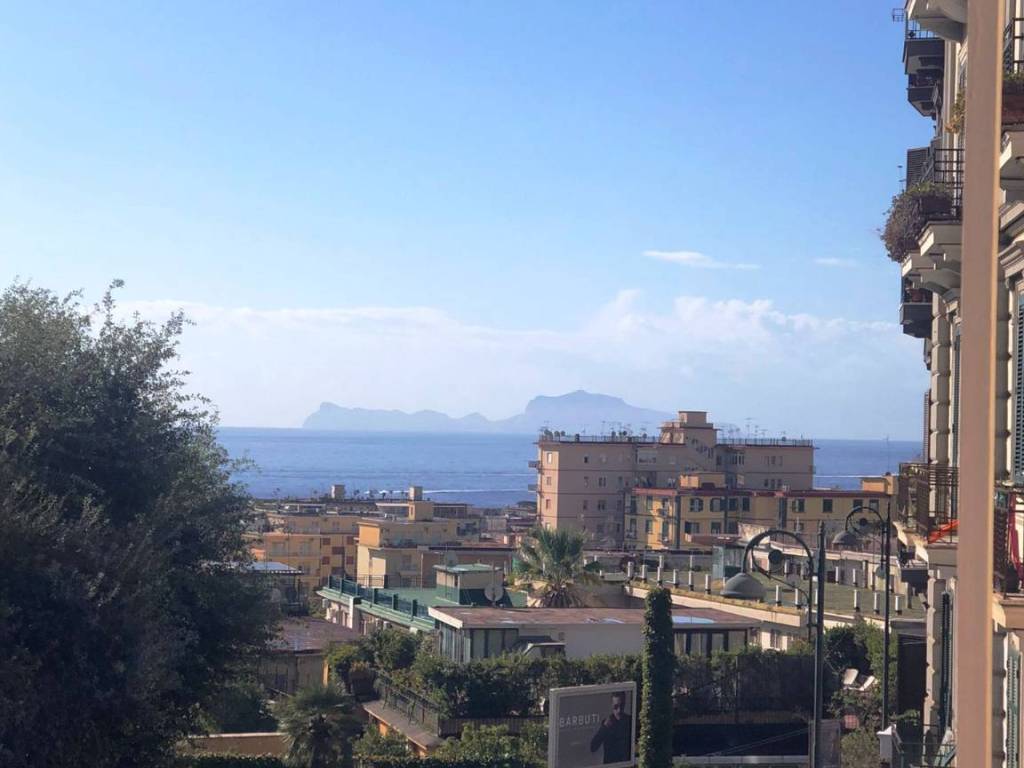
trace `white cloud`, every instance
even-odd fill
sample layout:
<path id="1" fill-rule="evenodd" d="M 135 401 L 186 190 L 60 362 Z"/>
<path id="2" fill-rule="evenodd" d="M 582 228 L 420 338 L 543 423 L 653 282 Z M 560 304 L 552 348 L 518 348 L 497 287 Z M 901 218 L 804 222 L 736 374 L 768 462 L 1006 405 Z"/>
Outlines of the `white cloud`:
<path id="1" fill-rule="evenodd" d="M 819 257 L 814 259 L 814 263 L 820 266 L 842 268 L 851 268 L 857 266 L 857 261 L 851 259 L 835 257 Z"/>
<path id="2" fill-rule="evenodd" d="M 683 250 L 677 251 L 647 250 L 642 253 L 646 257 L 687 267 L 710 269 L 722 269 L 753 270 L 760 269 L 759 265 L 751 263 L 737 263 L 720 261 L 700 252 Z"/>
<path id="3" fill-rule="evenodd" d="M 410 409 L 433 408 L 457 415 L 479 410 L 493 419 L 519 412 L 529 397 L 583 388 L 624 397 L 646 407 L 708 409 L 717 420 L 738 422 L 751 415 L 768 428 L 821 436 L 912 436 L 918 432 L 919 396 L 927 383 L 916 343 L 902 335 L 896 323 L 861 321 L 785 312 L 769 300 L 717 300 L 696 296 L 679 296 L 668 305 L 646 303 L 642 291 L 623 290 L 573 329 L 517 330 L 465 323 L 443 310 L 430 307 L 371 307 L 258 309 L 163 301 L 129 303 L 121 309 L 158 320 L 180 306 L 196 324 L 186 329 L 181 348 L 184 366 L 193 372 L 192 384 L 219 405 L 224 423 L 231 425 L 296 426 L 325 399 L 349 406 Z"/>

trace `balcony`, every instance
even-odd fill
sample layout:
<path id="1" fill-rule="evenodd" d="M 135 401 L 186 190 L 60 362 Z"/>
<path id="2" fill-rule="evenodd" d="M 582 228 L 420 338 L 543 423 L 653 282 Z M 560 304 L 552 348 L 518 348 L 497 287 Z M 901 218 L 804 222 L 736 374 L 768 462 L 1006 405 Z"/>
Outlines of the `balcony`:
<path id="1" fill-rule="evenodd" d="M 956 541 L 957 522 L 958 468 L 944 465 L 913 463 L 900 464 L 897 500 L 897 517 L 907 528 L 925 539 L 928 544 L 943 543 L 952 543 Z"/>
<path id="2" fill-rule="evenodd" d="M 903 333 L 914 338 L 925 339 L 931 337 L 932 307 L 932 295 L 927 289 L 911 287 L 909 279 L 905 278 L 903 288 L 899 313 L 900 323 L 903 329 Z"/>
<path id="3" fill-rule="evenodd" d="M 945 41 L 930 30 L 921 27 L 920 23 L 904 15 L 905 29 L 903 56 L 903 60 L 905 72 L 908 76 L 925 73 L 941 77 L 944 67 Z"/>
<path id="4" fill-rule="evenodd" d="M 1022 565 L 1021 536 L 1024 523 L 1024 486 L 996 486 L 994 496 L 993 563 L 994 592 L 1004 595 L 1021 593 L 1024 574 L 1024 565 Z"/>
<path id="5" fill-rule="evenodd" d="M 966 36 L 967 0 L 906 0 L 904 16 L 907 20 L 915 22 L 923 29 L 945 40 L 963 42 Z"/>
<path id="6" fill-rule="evenodd" d="M 538 460 L 530 460 L 528 463 L 528 467 L 532 469 L 540 469 L 542 463 Z"/>
<path id="7" fill-rule="evenodd" d="M 927 75 L 910 75 L 908 79 L 907 98 L 909 103 L 923 116 L 933 118 L 937 115 L 937 104 L 940 97 L 941 79 Z"/>

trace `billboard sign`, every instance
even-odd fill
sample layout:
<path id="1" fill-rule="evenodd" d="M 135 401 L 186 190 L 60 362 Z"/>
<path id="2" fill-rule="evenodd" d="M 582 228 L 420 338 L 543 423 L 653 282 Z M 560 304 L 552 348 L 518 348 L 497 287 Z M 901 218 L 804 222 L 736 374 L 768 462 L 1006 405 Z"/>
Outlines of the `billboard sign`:
<path id="1" fill-rule="evenodd" d="M 549 699 L 549 715 L 548 768 L 627 768 L 634 765 L 635 757 L 637 707 L 635 681 L 551 689 Z"/>

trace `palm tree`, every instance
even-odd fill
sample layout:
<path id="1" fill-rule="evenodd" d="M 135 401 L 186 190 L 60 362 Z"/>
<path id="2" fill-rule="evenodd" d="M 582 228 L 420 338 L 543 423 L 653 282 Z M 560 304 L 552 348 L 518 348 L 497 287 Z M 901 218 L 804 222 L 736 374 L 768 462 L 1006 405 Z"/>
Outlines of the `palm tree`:
<path id="1" fill-rule="evenodd" d="M 526 588 L 531 598 L 541 607 L 581 607 L 585 604 L 578 587 L 598 582 L 597 577 L 583 564 L 583 552 L 586 539 L 582 533 L 566 530 L 553 530 L 536 527 L 520 545 L 517 566 L 517 583 Z"/>
<path id="2" fill-rule="evenodd" d="M 291 698 L 279 702 L 275 712 L 288 743 L 287 763 L 296 768 L 351 768 L 353 764 L 352 753 L 352 741 L 360 733 L 362 726 L 354 714 L 354 700 L 335 686 L 324 686 L 304 689 Z"/>

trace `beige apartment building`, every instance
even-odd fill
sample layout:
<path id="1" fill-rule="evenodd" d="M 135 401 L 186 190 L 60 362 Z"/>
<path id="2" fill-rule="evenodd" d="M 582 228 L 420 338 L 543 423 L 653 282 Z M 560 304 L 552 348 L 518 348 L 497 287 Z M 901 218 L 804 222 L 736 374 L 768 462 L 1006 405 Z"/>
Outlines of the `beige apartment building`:
<path id="1" fill-rule="evenodd" d="M 903 62 L 909 104 L 925 118 L 921 145 L 907 150 L 905 186 L 895 199 L 886 228 L 886 247 L 899 269 L 900 321 L 905 334 L 921 340 L 923 361 L 930 379 L 923 397 L 923 462 L 904 466 L 899 477 L 899 535 L 911 554 L 929 567 L 927 696 L 920 738 L 926 746 L 919 765 L 952 764 L 1017 768 L 1021 765 L 1021 654 L 1024 647 L 1024 597 L 1021 593 L 1024 492 L 1024 9 L 1020 0 L 908 0 L 896 19 L 904 24 Z"/>
<path id="2" fill-rule="evenodd" d="M 511 572 L 512 547 L 496 546 L 474 539 L 466 539 L 460 531 L 466 518 L 435 516 L 435 502 L 423 499 L 422 488 L 414 487 L 409 490 L 409 499 L 399 505 L 389 504 L 387 516 L 377 519 L 364 519 L 359 522 L 355 578 L 362 586 L 428 588 L 434 586 L 436 575 L 434 566 L 481 563 L 500 567 L 506 574 Z"/>
<path id="3" fill-rule="evenodd" d="M 843 530 L 848 514 L 863 507 L 873 508 L 883 514 L 892 498 L 892 483 L 869 480 L 858 490 L 816 489 L 784 490 L 763 490 L 747 488 L 732 488 L 725 485 L 723 474 L 681 476 L 675 488 L 634 488 L 629 495 L 625 519 L 624 548 L 629 549 L 652 550 L 679 550 L 688 544 L 693 536 L 740 534 L 740 525 L 777 528 L 808 534 L 815 532 L 819 522 L 823 522 L 830 537 Z"/>
<path id="4" fill-rule="evenodd" d="M 356 567 L 358 524 L 366 518 L 358 514 L 342 514 L 304 509 L 292 512 L 272 511 L 264 513 L 267 530 L 256 535 L 249 546 L 255 560 L 281 562 L 301 571 L 300 581 L 304 592 L 310 594 L 327 583 L 331 575 L 354 575 Z"/>
<path id="5" fill-rule="evenodd" d="M 663 423 L 657 437 L 638 436 L 620 433 L 598 436 L 572 435 L 545 431 L 537 442 L 538 458 L 530 464 L 537 472 L 536 492 L 539 523 L 546 527 L 584 530 L 597 546 L 620 547 L 624 540 L 624 518 L 629 494 L 636 488 L 677 488 L 681 476 L 718 472 L 723 487 L 771 490 L 812 488 L 813 482 L 813 444 L 808 440 L 754 438 L 750 439 L 722 439 L 703 411 L 679 411 L 677 419 Z"/>

